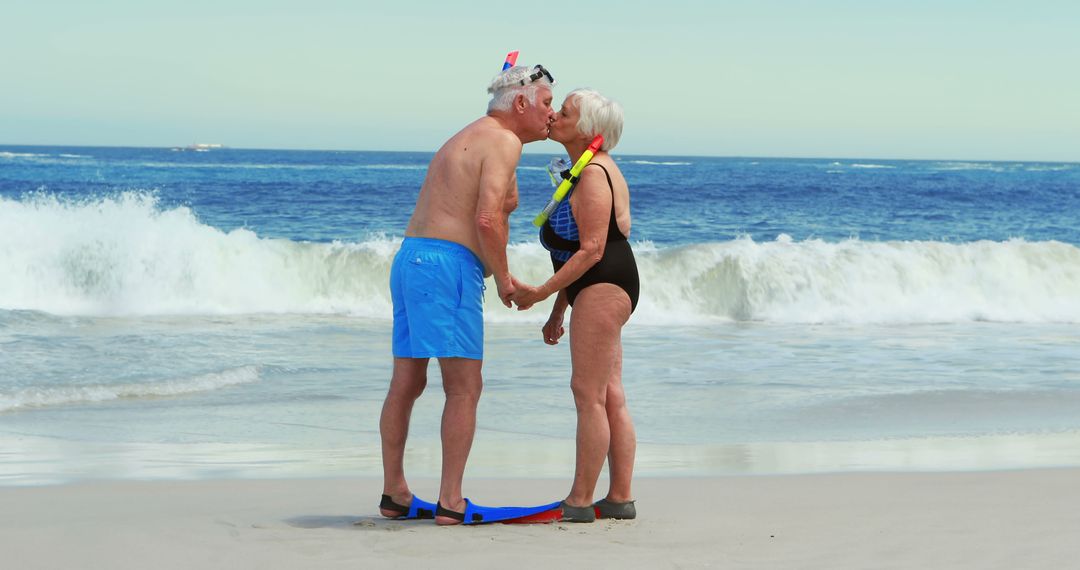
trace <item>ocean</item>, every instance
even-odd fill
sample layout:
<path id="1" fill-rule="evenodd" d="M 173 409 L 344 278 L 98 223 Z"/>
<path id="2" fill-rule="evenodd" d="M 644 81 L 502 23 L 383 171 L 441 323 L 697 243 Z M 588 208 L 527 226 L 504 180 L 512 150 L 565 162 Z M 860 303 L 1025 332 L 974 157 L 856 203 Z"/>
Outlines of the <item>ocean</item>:
<path id="1" fill-rule="evenodd" d="M 639 440 L 638 475 L 677 476 L 889 470 L 978 470 L 1080 465 L 1080 163 L 732 158 L 616 155 L 632 191 L 633 243 L 642 277 L 641 303 L 624 332 L 624 381 Z M 0 146 L 0 485 L 33 485 L 97 479 L 180 479 L 380 476 L 378 417 L 391 370 L 388 274 L 432 153 Z M 551 301 L 523 313 L 503 308 L 489 285 L 484 393 L 467 477 L 572 477 L 574 424 L 568 345 L 546 346 L 539 335 Z M 510 268 L 520 279 L 537 284 L 551 272 L 530 220 L 553 192 L 545 168 L 551 154 L 525 154 L 517 173 L 522 204 L 511 220 Z M 428 390 L 414 412 L 406 464 L 410 476 L 438 476 L 441 384 L 433 363 Z"/>

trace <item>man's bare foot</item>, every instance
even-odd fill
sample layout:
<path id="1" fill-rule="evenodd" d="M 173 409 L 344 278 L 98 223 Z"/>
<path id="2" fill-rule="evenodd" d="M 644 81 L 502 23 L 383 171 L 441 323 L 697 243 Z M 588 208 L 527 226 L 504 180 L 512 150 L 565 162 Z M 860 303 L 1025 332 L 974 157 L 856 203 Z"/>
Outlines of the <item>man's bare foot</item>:
<path id="1" fill-rule="evenodd" d="M 409 507 L 413 498 L 412 493 L 407 494 L 393 495 L 383 494 L 380 506 L 380 513 L 383 517 L 390 518 L 399 518 L 407 516 L 409 512 Z"/>
<path id="2" fill-rule="evenodd" d="M 436 524 L 442 526 L 446 526 L 463 524 L 464 520 L 464 515 L 467 505 L 466 500 L 460 500 L 449 509 L 440 502 L 437 506 L 435 520 Z"/>

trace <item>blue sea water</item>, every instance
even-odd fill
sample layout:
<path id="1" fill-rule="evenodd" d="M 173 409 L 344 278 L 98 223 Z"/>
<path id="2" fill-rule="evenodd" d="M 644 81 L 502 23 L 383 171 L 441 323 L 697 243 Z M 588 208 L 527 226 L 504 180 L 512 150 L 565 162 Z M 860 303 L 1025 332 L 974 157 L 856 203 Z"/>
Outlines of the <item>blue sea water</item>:
<path id="1" fill-rule="evenodd" d="M 632 191 L 633 236 L 642 276 L 642 301 L 624 335 L 624 376 L 641 443 L 638 473 L 662 475 L 878 469 L 961 469 L 1080 464 L 1080 164 L 982 162 L 617 156 Z M 0 483 L 27 484 L 94 478 L 165 478 L 378 475 L 378 415 L 390 371 L 388 272 L 432 154 L 421 153 L 0 146 Z M 484 395 L 470 475 L 572 475 L 574 419 L 567 346 L 546 347 L 538 335 L 549 304 L 518 314 L 488 298 Z M 550 196 L 545 154 L 525 154 L 517 173 L 522 205 L 511 221 L 510 270 L 527 281 L 540 282 L 551 270 L 530 220 Z M 437 475 L 440 385 L 433 365 L 429 391 L 416 410 L 408 457 L 411 473 Z"/>

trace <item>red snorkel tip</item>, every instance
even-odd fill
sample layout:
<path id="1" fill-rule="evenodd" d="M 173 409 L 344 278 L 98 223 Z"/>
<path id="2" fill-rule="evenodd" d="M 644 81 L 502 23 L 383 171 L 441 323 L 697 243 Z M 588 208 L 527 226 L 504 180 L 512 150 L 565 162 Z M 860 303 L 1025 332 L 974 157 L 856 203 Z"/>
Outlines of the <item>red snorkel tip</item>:
<path id="1" fill-rule="evenodd" d="M 519 54 L 519 50 L 516 50 L 508 53 L 504 62 L 502 70 L 504 71 L 514 66 L 515 65 Z"/>

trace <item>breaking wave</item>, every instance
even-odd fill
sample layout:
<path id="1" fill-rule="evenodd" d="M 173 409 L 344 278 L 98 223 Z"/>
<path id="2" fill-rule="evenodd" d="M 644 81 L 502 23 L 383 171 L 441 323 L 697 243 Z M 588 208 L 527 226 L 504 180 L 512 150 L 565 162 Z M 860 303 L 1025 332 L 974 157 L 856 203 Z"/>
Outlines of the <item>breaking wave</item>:
<path id="1" fill-rule="evenodd" d="M 0 413 L 25 408 L 36 408 L 58 406 L 79 403 L 90 403 L 124 399 L 169 397 L 211 391 L 230 386 L 254 382 L 259 379 L 259 371 L 254 365 L 237 368 L 198 376 L 143 383 L 119 384 L 100 384 L 80 386 L 36 387 L 22 389 L 9 393 L 0 393 Z"/>
<path id="2" fill-rule="evenodd" d="M 18 200 L 0 199 L 0 309 L 41 311 L 61 315 L 141 315 L 287 313 L 336 313 L 389 320 L 392 306 L 387 288 L 390 265 L 401 238 L 375 237 L 359 242 L 312 243 L 260 237 L 246 228 L 227 232 L 202 224 L 188 207 L 162 208 L 153 194 L 132 192 L 77 202 L 40 194 Z M 1055 241 L 1029 242 L 1022 239 L 960 243 L 929 241 L 794 241 L 783 235 L 775 241 L 756 242 L 748 238 L 661 248 L 642 242 L 634 244 L 642 280 L 642 297 L 633 322 L 641 324 L 701 323 L 721 321 L 754 321 L 800 323 L 911 323 L 977 321 L 1080 323 L 1080 247 Z M 510 267 L 519 278 L 536 284 L 551 274 L 547 255 L 535 242 L 510 246 Z M 485 312 L 489 321 L 544 320 L 544 308 L 522 313 L 502 308 L 489 281 Z"/>

